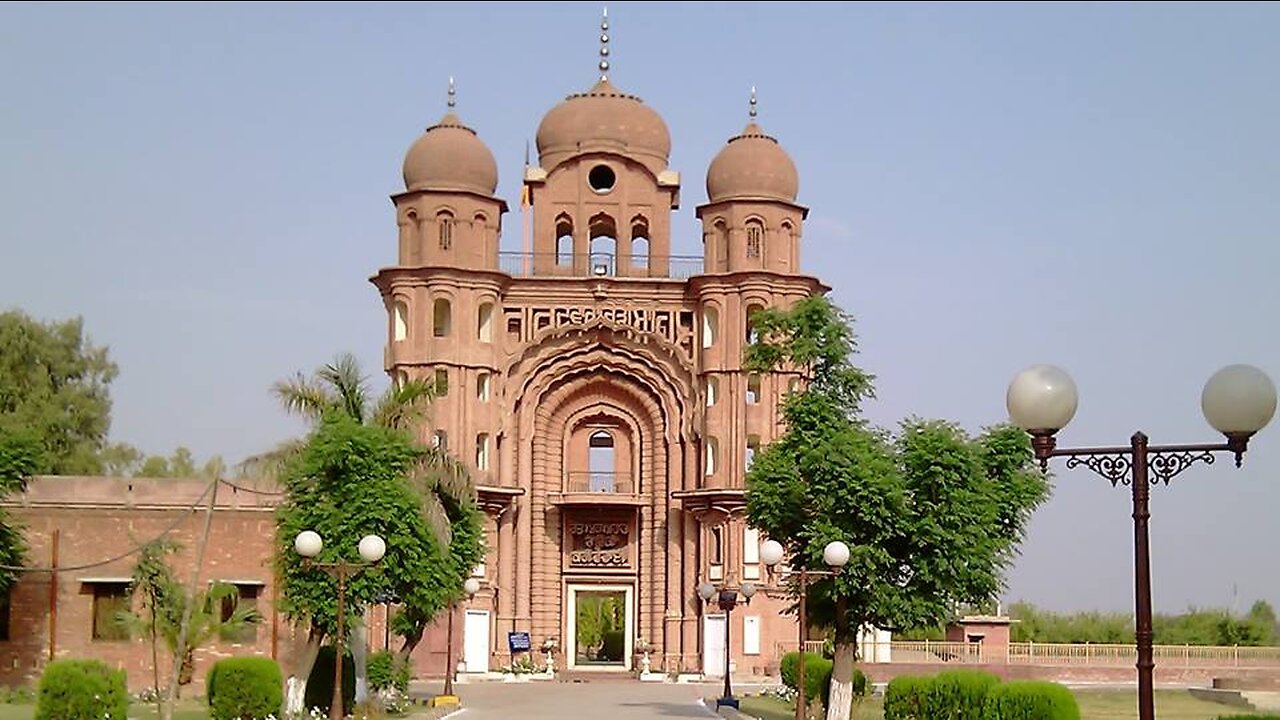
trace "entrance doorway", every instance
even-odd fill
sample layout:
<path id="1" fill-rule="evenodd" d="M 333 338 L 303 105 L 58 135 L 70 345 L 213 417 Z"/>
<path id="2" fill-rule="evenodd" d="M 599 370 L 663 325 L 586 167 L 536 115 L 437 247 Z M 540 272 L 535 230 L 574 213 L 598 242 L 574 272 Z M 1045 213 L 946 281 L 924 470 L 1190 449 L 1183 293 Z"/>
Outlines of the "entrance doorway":
<path id="1" fill-rule="evenodd" d="M 490 616 L 488 611 L 467 610 L 464 617 L 464 662 L 467 673 L 488 673 L 488 668 L 490 637 Z"/>
<path id="2" fill-rule="evenodd" d="M 632 590 L 630 586 L 596 585 L 577 585 L 568 587 L 568 629 L 567 662 L 572 669 L 630 670 L 631 664 L 633 626 L 632 617 L 633 611 Z"/>
<path id="3" fill-rule="evenodd" d="M 725 670 L 724 664 L 725 640 L 725 629 L 726 615 L 720 614 L 718 615 L 704 615 L 703 630 L 703 675 L 708 676 L 723 677 Z"/>

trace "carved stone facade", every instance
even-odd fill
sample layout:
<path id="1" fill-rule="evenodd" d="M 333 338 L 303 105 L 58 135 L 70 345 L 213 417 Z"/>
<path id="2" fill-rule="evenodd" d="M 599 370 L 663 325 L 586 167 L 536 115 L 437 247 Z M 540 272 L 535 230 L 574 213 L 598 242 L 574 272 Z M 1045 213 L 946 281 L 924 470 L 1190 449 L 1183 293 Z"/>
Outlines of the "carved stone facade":
<path id="1" fill-rule="evenodd" d="M 680 203 L 680 174 L 667 167 L 671 138 L 659 114 L 603 77 L 589 91 L 569 96 L 547 114 L 537 132 L 538 163 L 524 169 L 521 253 L 499 250 L 504 201 L 495 196 L 492 155 L 452 111 L 414 143 L 405 162 L 406 191 L 393 197 L 399 234 L 397 263 L 372 277 L 389 313 L 386 370 L 397 383 L 414 377 L 436 382 L 441 392 L 421 440 L 444 444 L 472 466 L 490 522 L 482 592 L 466 606 L 460 657 L 471 672 L 509 663 L 508 632 L 529 632 L 536 649 L 546 637 L 559 639 L 558 667 L 632 669 L 638 638 L 653 645 L 654 668 L 672 672 L 722 672 L 723 624 L 716 626 L 695 592 L 699 582 L 756 583 L 765 590 L 733 615 L 732 650 L 737 673 L 774 670 L 778 643 L 796 643 L 795 622 L 781 614 L 788 601 L 758 563 L 759 536 L 743 522 L 744 478 L 752 453 L 780 434 L 778 401 L 798 380 L 787 372 L 754 377 L 742 367 L 753 311 L 784 306 L 828 288 L 799 272 L 799 246 L 806 209 L 796 203 L 797 173 L 788 155 L 753 120 L 723 148 L 707 173 L 708 202 L 695 210 L 704 232 L 702 257 L 672 256 L 672 213 Z M 613 592 L 624 621 L 622 657 L 601 660 L 575 645 L 582 600 Z"/>

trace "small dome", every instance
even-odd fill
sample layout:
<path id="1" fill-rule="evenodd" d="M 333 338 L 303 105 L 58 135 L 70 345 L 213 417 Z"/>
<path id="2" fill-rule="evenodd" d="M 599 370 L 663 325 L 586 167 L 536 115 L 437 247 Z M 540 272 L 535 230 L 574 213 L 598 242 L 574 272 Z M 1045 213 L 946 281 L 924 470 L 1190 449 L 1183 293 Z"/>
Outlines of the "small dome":
<path id="1" fill-rule="evenodd" d="M 403 177 L 407 190 L 439 190 L 472 192 L 487 196 L 494 196 L 498 181 L 497 167 L 493 154 L 472 129 L 464 125 L 451 110 L 437 124 L 430 127 L 415 141 L 406 154 L 403 166 Z"/>
<path id="2" fill-rule="evenodd" d="M 795 202 L 798 192 L 799 181 L 797 168 L 788 154 L 773 137 L 767 135 L 753 120 L 718 153 L 709 166 L 706 182 L 708 196 L 711 203 L 732 199 L 768 199 Z"/>
<path id="3" fill-rule="evenodd" d="M 536 142 L 542 167 L 549 170 L 575 155 L 593 151 L 606 151 L 628 156 L 643 164 L 656 174 L 666 168 L 671 147 L 670 132 L 661 116 L 637 97 L 623 92 L 602 78 L 590 91 L 569 96 L 545 115 L 537 131 Z"/>

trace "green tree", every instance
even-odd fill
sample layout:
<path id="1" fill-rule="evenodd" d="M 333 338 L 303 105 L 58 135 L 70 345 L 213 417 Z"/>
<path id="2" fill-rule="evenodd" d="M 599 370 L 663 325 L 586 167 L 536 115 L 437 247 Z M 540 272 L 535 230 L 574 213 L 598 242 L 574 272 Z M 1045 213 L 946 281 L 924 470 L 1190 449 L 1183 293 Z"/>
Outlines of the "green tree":
<path id="1" fill-rule="evenodd" d="M 6 431 L 0 427 L 0 498 L 24 490 L 27 480 L 45 465 L 43 446 L 39 437 L 32 431 L 20 429 Z M 25 564 L 27 546 L 20 527 L 13 519 L 5 508 L 0 507 L 0 578 L 0 594 L 7 594 L 19 575 L 17 569 Z"/>
<path id="2" fill-rule="evenodd" d="M 105 446 L 109 429 L 111 404 L 107 387 L 117 374 L 117 366 L 109 359 L 106 347 L 96 347 L 85 337 L 82 320 L 78 318 L 62 322 L 42 323 L 19 311 L 0 312 L 0 435 L 21 431 L 33 431 L 43 448 L 42 463 L 35 474 L 99 474 L 103 466 L 99 454 Z"/>
<path id="3" fill-rule="evenodd" d="M 862 627 L 912 628 L 936 625 L 959 605 L 984 603 L 996 595 L 1034 508 L 1048 497 L 1048 483 L 1033 463 L 1029 440 L 1022 431 L 1003 425 L 973 439 L 953 423 L 913 419 L 903 422 L 895 435 L 873 427 L 860 416 L 861 403 L 873 394 L 872 376 L 851 363 L 856 345 L 851 319 L 822 296 L 802 300 L 788 311 L 766 310 L 753 317 L 756 339 L 746 350 L 746 367 L 759 372 L 799 372 L 805 383 L 782 403 L 786 432 L 757 455 L 747 477 L 747 512 L 751 523 L 784 545 L 790 566 L 820 567 L 822 547 L 834 539 L 848 544 L 852 557 L 840 576 L 817 583 L 810 588 L 810 622 L 833 628 L 836 654 L 827 716 L 831 720 L 850 716 L 856 630 Z"/>
<path id="4" fill-rule="evenodd" d="M 393 595 L 405 606 L 400 615 L 411 615 L 419 625 L 416 639 L 427 622 L 462 594 L 462 583 L 483 554 L 479 518 L 473 502 L 460 503 L 450 544 L 442 543 L 423 517 L 429 497 L 410 478 L 424 463 L 427 450 L 413 443 L 406 431 L 363 424 L 342 408 L 327 410 L 305 444 L 288 460 L 283 477 L 287 495 L 277 512 L 277 567 L 282 583 L 282 611 L 292 620 L 310 624 L 308 650 L 296 676 L 307 678 L 323 639 L 336 632 L 336 581 L 327 574 L 306 568 L 293 550 L 293 540 L 301 530 L 316 530 L 325 541 L 320 561 L 354 560 L 358 539 L 373 532 L 386 540 L 386 556 L 378 565 L 354 576 L 347 584 L 347 600 L 352 609 L 342 633 L 348 632 L 351 618 L 379 596 Z M 405 654 L 412 649 L 411 637 L 407 636 Z"/>

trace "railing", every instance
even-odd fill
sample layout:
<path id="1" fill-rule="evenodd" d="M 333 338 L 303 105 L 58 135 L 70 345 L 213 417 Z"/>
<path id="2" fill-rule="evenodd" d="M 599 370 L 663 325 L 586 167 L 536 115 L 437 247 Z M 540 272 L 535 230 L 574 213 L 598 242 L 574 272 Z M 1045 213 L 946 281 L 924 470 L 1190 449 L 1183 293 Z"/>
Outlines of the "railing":
<path id="1" fill-rule="evenodd" d="M 517 277 L 617 277 L 686 279 L 703 272 L 703 256 L 661 256 L 629 255 L 609 253 L 591 253 L 586 255 L 570 256 L 547 253 L 499 252 L 499 271 Z"/>
<path id="2" fill-rule="evenodd" d="M 1010 664 L 1121 666 L 1133 666 L 1137 659 L 1136 646 L 1124 644 L 1076 644 L 1010 643 L 1008 660 Z M 1155 645 L 1153 649 L 1153 657 L 1157 666 L 1194 667 L 1280 667 L 1280 647 L 1201 646 L 1185 645 Z"/>
<path id="3" fill-rule="evenodd" d="M 865 658 L 883 658 L 892 663 L 947 664 L 998 664 L 1115 667 L 1131 667 L 1137 662 L 1136 646 L 1127 644 L 1061 643 L 1010 643 L 1007 647 L 980 643 L 925 641 L 866 642 L 859 645 L 859 654 Z M 1153 647 L 1153 656 L 1157 667 L 1211 668 L 1224 667 L 1280 667 L 1280 647 L 1158 645 Z M 788 644 L 792 651 L 796 646 L 793 642 Z"/>
<path id="4" fill-rule="evenodd" d="M 636 484 L 629 474 L 601 472 L 569 472 L 565 480 L 564 491 L 571 493 L 604 493 L 632 495 L 636 493 Z"/>
<path id="5" fill-rule="evenodd" d="M 808 640 L 804 642 L 805 649 L 805 653 L 821 655 L 825 651 L 826 641 L 822 640 Z M 798 644 L 796 641 L 779 641 L 775 643 L 775 648 L 779 658 L 786 653 L 796 651 Z"/>

